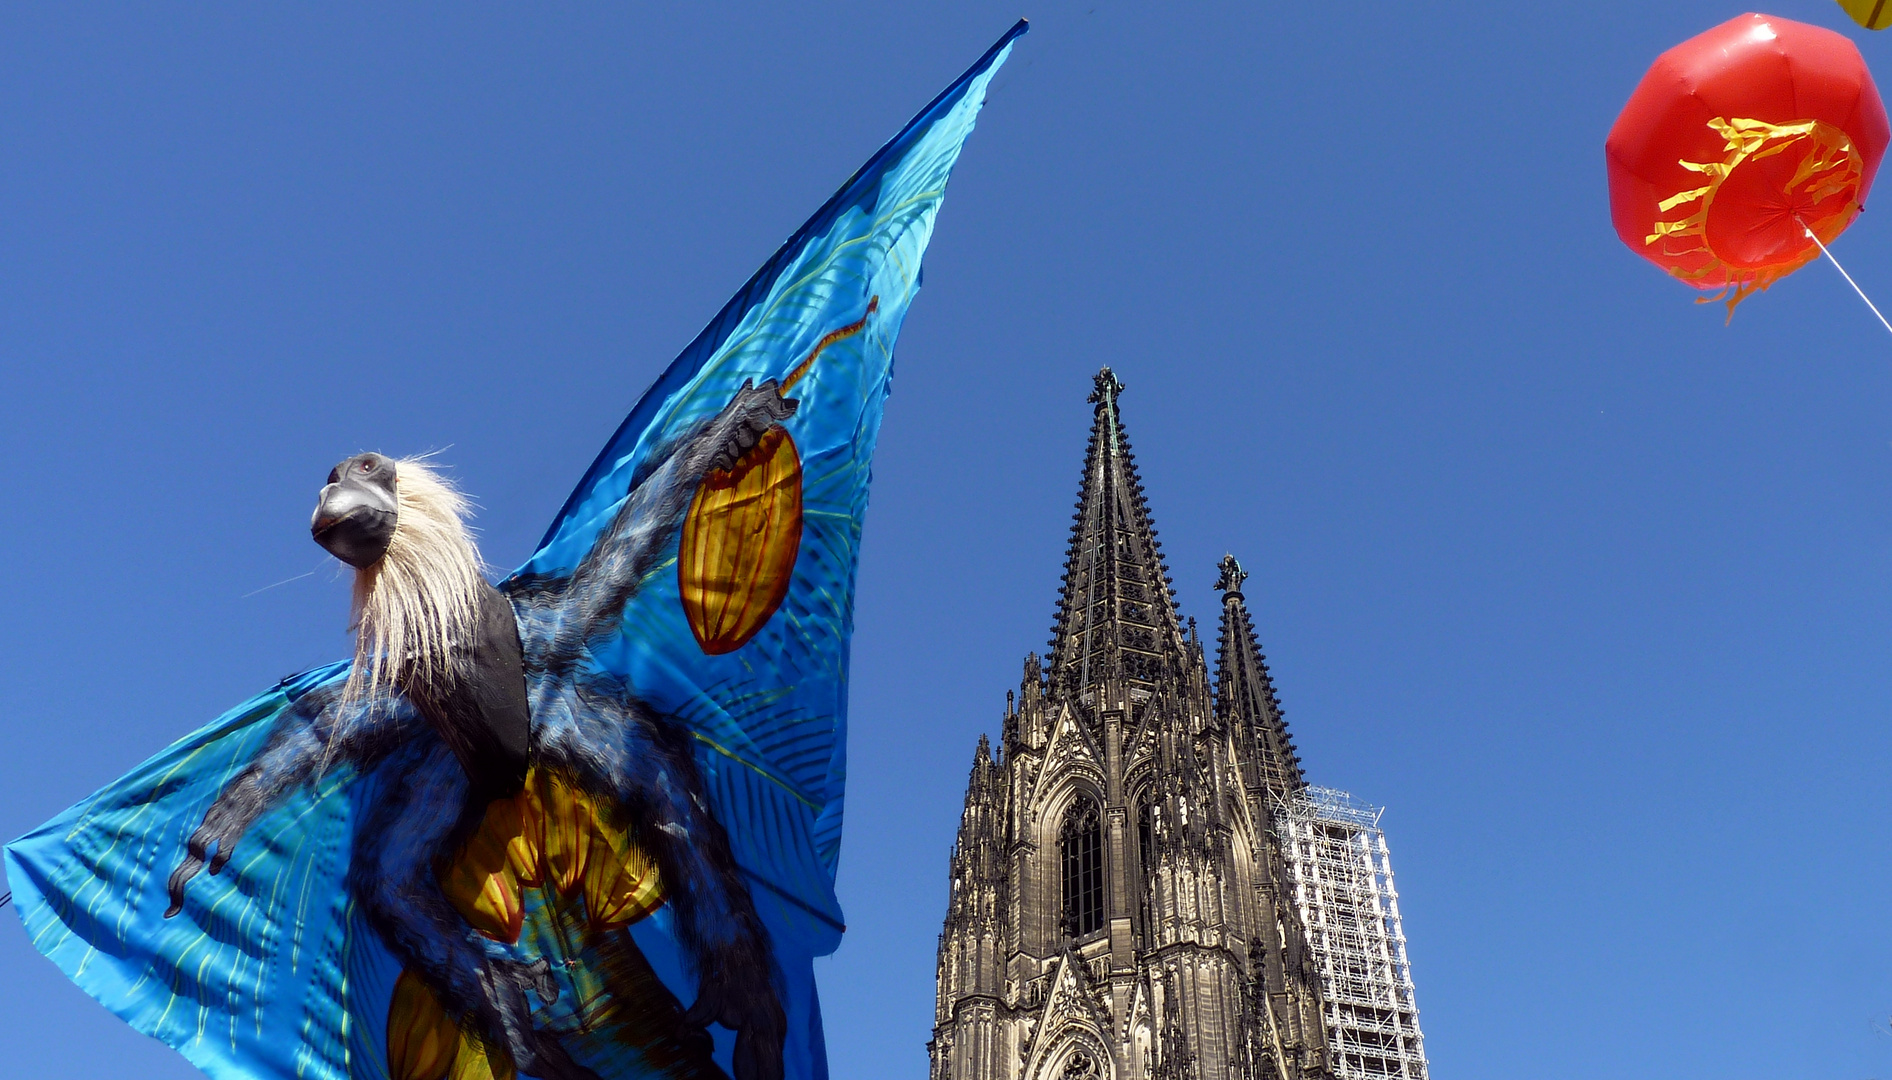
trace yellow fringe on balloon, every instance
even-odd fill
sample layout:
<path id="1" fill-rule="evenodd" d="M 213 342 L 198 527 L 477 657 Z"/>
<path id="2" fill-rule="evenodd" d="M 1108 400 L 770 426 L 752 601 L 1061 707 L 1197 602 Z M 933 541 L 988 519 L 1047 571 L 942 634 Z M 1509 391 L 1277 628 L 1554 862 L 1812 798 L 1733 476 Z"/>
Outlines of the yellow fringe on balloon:
<path id="1" fill-rule="evenodd" d="M 1750 118 L 1714 118 L 1706 124 L 1724 138 L 1726 156 L 1720 161 L 1703 162 L 1679 161 L 1680 166 L 1709 178 L 1706 185 L 1676 193 L 1657 204 L 1663 214 L 1679 206 L 1692 206 L 1692 213 L 1673 221 L 1657 221 L 1644 245 L 1666 238 L 1693 238 L 1695 243 L 1669 255 L 1706 254 L 1711 262 L 1696 271 L 1669 270 L 1672 275 L 1691 283 L 1719 271 L 1730 279 L 1730 285 L 1714 296 L 1698 298 L 1697 303 L 1727 302 L 1730 322 L 1737 304 L 1754 293 L 1762 290 L 1819 256 L 1816 247 L 1784 263 L 1759 269 L 1728 266 L 1709 244 L 1706 235 L 1706 222 L 1721 185 L 1741 164 L 1778 155 L 1812 140 L 1813 148 L 1800 162 L 1787 186 L 1817 203 L 1849 189 L 1856 191 L 1862 174 L 1862 161 L 1849 136 L 1839 128 L 1820 120 L 1802 120 L 1778 125 Z M 1840 210 L 1803 224 L 1829 244 L 1859 213 L 1857 200 L 1849 200 Z"/>

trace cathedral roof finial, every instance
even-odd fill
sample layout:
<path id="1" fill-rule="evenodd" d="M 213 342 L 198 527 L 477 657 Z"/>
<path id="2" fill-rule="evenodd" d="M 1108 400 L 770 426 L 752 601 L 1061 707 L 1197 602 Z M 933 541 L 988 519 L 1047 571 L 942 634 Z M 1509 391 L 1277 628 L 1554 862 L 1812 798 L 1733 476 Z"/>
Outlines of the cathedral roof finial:
<path id="1" fill-rule="evenodd" d="M 1304 788 L 1305 780 L 1274 689 L 1266 661 L 1259 648 L 1240 586 L 1248 576 L 1233 555 L 1225 555 L 1218 565 L 1219 575 L 1216 587 L 1224 592 L 1218 657 L 1215 711 L 1218 718 L 1236 732 L 1245 782 L 1284 797 Z"/>
<path id="2" fill-rule="evenodd" d="M 1095 408 L 1052 644 L 1051 684 L 1060 691 L 1080 691 L 1111 678 L 1148 690 L 1174 672 L 1185 670 L 1185 641 L 1172 598 L 1168 574 L 1117 407 L 1123 386 L 1108 366 L 1097 373 L 1089 400 Z"/>
<path id="3" fill-rule="evenodd" d="M 1218 565 L 1219 575 L 1214 588 L 1225 593 L 1225 600 L 1232 598 L 1237 599 L 1242 598 L 1241 587 L 1248 575 L 1232 554 L 1225 554 Z"/>

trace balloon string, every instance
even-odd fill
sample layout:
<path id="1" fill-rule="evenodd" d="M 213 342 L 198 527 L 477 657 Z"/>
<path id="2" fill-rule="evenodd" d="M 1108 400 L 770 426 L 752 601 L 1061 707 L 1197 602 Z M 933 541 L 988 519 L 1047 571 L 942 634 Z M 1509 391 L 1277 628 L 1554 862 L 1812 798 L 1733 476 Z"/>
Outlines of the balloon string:
<path id="1" fill-rule="evenodd" d="M 1796 217 L 1796 221 L 1801 223 L 1806 236 L 1813 241 L 1887 330 L 1892 334 L 1892 325 L 1873 303 L 1856 282 L 1812 230 Z"/>

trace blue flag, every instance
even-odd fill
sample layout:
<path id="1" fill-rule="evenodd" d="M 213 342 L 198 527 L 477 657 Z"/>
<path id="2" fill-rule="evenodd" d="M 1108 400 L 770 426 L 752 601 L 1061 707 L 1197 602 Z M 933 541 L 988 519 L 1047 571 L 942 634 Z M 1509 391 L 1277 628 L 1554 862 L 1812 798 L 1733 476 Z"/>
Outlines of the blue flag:
<path id="1" fill-rule="evenodd" d="M 6 849 L 8 880 L 32 943 L 110 1010 L 222 1078 L 465 1080 L 483 1076 L 825 1078 L 826 1060 L 811 959 L 836 949 L 845 925 L 833 889 L 842 823 L 848 657 L 858 545 L 894 347 L 951 170 L 1022 21 L 877 153 L 763 266 L 649 389 L 579 483 L 527 564 L 497 585 L 516 618 L 531 712 L 532 767 L 522 788 L 492 802 L 443 811 L 429 792 L 471 798 L 453 752 L 410 701 L 345 694 L 346 662 L 295 676 L 197 731 Z"/>

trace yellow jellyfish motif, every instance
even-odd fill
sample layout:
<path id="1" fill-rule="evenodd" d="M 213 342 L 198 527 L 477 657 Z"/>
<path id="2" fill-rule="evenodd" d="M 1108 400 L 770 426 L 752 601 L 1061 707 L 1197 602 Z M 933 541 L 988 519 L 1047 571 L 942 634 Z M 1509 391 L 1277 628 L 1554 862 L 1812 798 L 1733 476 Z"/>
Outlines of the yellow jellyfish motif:
<path id="1" fill-rule="evenodd" d="M 403 972 L 396 984 L 388 1016 L 388 1060 L 390 1080 L 515 1080 L 517 1073 L 510 1056 L 502 1049 L 484 1047 L 448 1016 L 429 987 L 411 972 Z"/>
<path id="2" fill-rule="evenodd" d="M 711 470 L 700 484 L 682 527 L 678 560 L 679 592 L 689 625 L 700 648 L 708 655 L 728 654 L 742 647 L 766 624 L 787 596 L 800 546 L 802 530 L 802 465 L 795 442 L 784 427 L 776 424 L 730 470 Z M 875 295 L 862 319 L 826 334 L 781 383 L 784 394 L 807 373 L 825 347 L 860 333 L 879 304 Z"/>
<path id="3" fill-rule="evenodd" d="M 563 941 L 614 931 L 649 915 L 664 903 L 663 885 L 654 860 L 625 830 L 614 825 L 598 801 L 557 774 L 532 769 L 521 792 L 490 804 L 479 826 L 453 858 L 436 869 L 445 897 L 474 930 L 501 944 L 518 945 L 528 920 L 527 892 L 537 891 L 538 932 Z M 514 1080 L 517 1068 L 504 1048 L 485 1045 L 449 1017 L 428 985 L 414 971 L 404 971 L 395 985 L 388 1012 L 388 1069 L 391 1080 Z"/>

